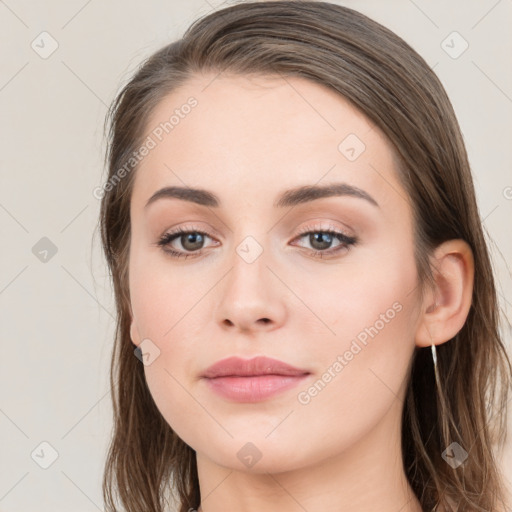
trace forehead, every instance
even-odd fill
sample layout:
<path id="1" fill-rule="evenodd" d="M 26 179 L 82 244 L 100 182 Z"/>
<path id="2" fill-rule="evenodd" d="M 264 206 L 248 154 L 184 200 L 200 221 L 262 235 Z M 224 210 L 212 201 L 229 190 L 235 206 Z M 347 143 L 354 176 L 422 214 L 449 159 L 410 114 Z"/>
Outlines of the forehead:
<path id="1" fill-rule="evenodd" d="M 280 190 L 288 187 L 325 181 L 346 181 L 362 188 L 375 188 L 382 179 L 391 180 L 395 189 L 400 186 L 395 172 L 396 164 L 393 148 L 382 132 L 347 100 L 335 91 L 300 77 L 291 77 L 205 74 L 195 76 L 163 99 L 153 111 L 146 125 L 144 138 L 152 141 L 152 148 L 138 166 L 134 190 L 134 199 L 148 197 L 159 186 L 174 184 L 229 191 L 265 191 L 273 197 Z M 391 191 L 382 190 L 385 197 Z"/>

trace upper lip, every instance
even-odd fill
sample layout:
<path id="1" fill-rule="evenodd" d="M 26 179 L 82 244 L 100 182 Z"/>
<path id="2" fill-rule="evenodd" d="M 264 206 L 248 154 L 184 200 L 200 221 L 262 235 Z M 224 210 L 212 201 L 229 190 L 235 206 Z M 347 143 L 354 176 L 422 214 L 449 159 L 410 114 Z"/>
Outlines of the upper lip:
<path id="1" fill-rule="evenodd" d="M 248 376 L 271 375 L 295 376 L 304 375 L 310 373 L 306 370 L 297 368 L 279 360 L 262 356 L 258 356 L 251 359 L 244 359 L 237 357 L 229 357 L 216 362 L 203 373 L 202 377 L 208 378 L 212 378 L 230 376 Z"/>

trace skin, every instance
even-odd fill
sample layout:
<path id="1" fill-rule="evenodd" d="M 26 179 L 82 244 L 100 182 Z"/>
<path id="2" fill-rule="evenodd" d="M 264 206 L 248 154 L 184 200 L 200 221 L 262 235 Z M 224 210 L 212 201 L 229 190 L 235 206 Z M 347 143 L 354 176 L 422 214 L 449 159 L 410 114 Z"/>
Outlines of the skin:
<path id="1" fill-rule="evenodd" d="M 407 482 L 401 460 L 400 422 L 410 362 L 416 347 L 446 342 L 462 327 L 470 305 L 473 267 L 470 248 L 460 240 L 446 242 L 432 255 L 437 287 L 421 295 L 415 262 L 412 207 L 398 179 L 393 147 L 376 127 L 341 96 L 317 84 L 298 78 L 198 75 L 167 96 L 153 112 L 146 128 L 146 136 L 193 95 L 199 103 L 143 160 L 136 172 L 131 201 L 131 236 L 129 278 L 132 316 L 131 337 L 137 345 L 148 338 L 161 353 L 144 368 L 148 386 L 159 410 L 177 435 L 196 451 L 203 512 L 240 511 L 331 512 L 421 512 L 421 507 Z M 209 365 L 232 354 L 245 358 L 265 354 L 311 372 L 304 384 L 259 403 L 235 403 L 214 394 L 199 376 Z M 289 208 L 274 208 L 273 201 L 285 190 L 299 186 L 340 182 L 362 189 L 379 204 L 349 196 L 325 197 Z M 178 227 L 207 232 L 199 257 L 173 258 L 156 244 L 161 236 Z M 163 198 L 143 207 L 155 191 L 171 185 L 205 188 L 218 196 L 222 204 L 215 209 L 179 199 Z M 330 228 L 356 238 L 357 242 L 328 257 L 313 256 L 319 245 L 300 232 L 304 227 L 315 233 Z M 344 355 L 358 335 L 394 306 L 401 309 L 392 317 L 333 378 L 332 366 L 339 355 Z M 337 147 L 350 134 L 356 134 L 367 148 L 352 162 Z M 250 235 L 263 251 L 251 264 L 238 254 L 236 247 Z M 332 380 L 305 405 L 297 397 L 320 379 L 330 367 Z M 249 441 L 262 457 L 250 468 L 240 461 L 236 453 Z M 177 237 L 171 248 L 190 254 L 186 239 Z M 341 244 L 335 237 L 326 252 Z"/>

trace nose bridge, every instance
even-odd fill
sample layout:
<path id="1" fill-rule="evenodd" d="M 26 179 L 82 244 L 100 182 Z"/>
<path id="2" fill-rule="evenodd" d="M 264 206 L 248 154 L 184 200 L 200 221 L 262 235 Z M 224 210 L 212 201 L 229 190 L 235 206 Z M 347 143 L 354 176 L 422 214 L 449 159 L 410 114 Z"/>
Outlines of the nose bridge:
<path id="1" fill-rule="evenodd" d="M 265 266 L 264 264 L 268 259 L 268 231 L 264 225 L 258 212 L 251 210 L 247 205 L 239 216 L 232 232 L 233 251 L 231 263 L 234 267 L 232 272 L 241 273 L 247 272 L 250 275 L 261 272 Z"/>
<path id="2" fill-rule="evenodd" d="M 238 293 L 254 294 L 256 292 L 263 293 L 267 279 L 265 274 L 269 272 L 266 266 L 269 255 L 266 240 L 263 240 L 262 229 L 256 233 L 252 229 L 252 234 L 247 234 L 251 231 L 237 230 L 239 234 L 238 238 L 240 242 L 234 244 L 234 250 L 230 259 L 231 269 L 229 280 L 231 285 L 236 289 Z"/>
<path id="3" fill-rule="evenodd" d="M 268 239 L 264 227 L 260 226 L 256 229 L 247 223 L 240 222 L 233 234 L 233 251 L 228 260 L 230 270 L 221 289 L 217 310 L 217 320 L 225 325 L 235 326 L 242 330 L 248 330 L 257 326 L 280 323 L 284 313 L 282 301 L 279 295 L 279 288 L 272 281 L 273 277 L 267 265 L 271 259 L 268 247 Z"/>

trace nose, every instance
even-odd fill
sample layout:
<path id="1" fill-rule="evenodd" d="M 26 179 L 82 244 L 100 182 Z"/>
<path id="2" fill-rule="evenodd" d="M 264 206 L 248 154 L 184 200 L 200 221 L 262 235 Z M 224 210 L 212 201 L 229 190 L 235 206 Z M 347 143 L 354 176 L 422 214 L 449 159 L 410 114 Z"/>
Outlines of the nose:
<path id="1" fill-rule="evenodd" d="M 286 289 L 272 270 L 268 266 L 267 252 L 265 250 L 253 261 L 245 257 L 244 253 L 235 251 L 230 261 L 232 265 L 230 270 L 220 284 L 217 291 L 218 303 L 216 310 L 216 319 L 223 330 L 240 332 L 263 331 L 270 331 L 280 327 L 284 323 L 286 315 Z"/>

